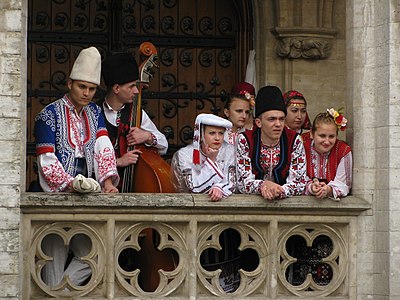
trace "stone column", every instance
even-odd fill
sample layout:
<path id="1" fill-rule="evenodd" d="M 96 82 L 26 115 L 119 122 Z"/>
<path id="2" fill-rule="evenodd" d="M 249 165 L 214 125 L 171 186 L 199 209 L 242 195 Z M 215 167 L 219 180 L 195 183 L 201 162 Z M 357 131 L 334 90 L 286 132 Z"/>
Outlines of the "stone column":
<path id="1" fill-rule="evenodd" d="M 354 170 L 353 193 L 358 194 L 373 204 L 373 212 L 360 219 L 358 263 L 358 299 L 365 299 L 370 296 L 385 299 L 400 299 L 400 268 L 398 262 L 400 258 L 400 199 L 399 195 L 400 161 L 399 149 L 400 143 L 400 83 L 400 64 L 399 37 L 400 5 L 399 1 L 365 1 L 353 0 L 347 2 L 347 78 L 348 88 L 347 107 L 351 114 L 350 136 L 354 152 Z"/>
<path id="2" fill-rule="evenodd" d="M 0 299 L 18 299 L 20 282 L 19 274 L 20 264 L 20 236 L 19 227 L 20 213 L 19 206 L 20 194 L 25 185 L 25 134 L 26 94 L 26 20 L 25 14 L 26 10 L 20 1 L 2 0 L 0 6 L 0 137 L 0 242 Z"/>

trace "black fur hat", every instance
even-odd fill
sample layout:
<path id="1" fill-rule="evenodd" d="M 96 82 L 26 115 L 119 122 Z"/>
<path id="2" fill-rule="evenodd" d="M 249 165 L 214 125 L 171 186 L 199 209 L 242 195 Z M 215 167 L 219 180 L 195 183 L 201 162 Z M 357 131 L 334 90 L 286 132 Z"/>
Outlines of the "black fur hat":
<path id="1" fill-rule="evenodd" d="M 287 114 L 286 108 L 282 94 L 281 90 L 275 86 L 265 86 L 258 91 L 255 102 L 255 116 L 258 117 L 266 111 L 273 110 L 278 110 L 282 111 Z"/>
<path id="2" fill-rule="evenodd" d="M 139 70 L 138 65 L 135 59 L 132 54 L 126 52 L 124 53 L 119 53 L 112 55 L 108 57 L 103 61 L 102 68 L 102 73 L 104 81 L 107 86 L 112 86 L 115 84 L 123 84 L 134 81 L 139 79 Z"/>

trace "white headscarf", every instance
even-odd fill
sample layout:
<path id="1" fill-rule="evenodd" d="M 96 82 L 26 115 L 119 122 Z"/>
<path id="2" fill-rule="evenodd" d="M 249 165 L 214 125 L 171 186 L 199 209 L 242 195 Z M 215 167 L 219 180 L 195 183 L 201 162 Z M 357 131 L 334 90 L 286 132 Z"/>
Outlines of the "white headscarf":
<path id="1" fill-rule="evenodd" d="M 201 125 L 206 125 L 213 126 L 222 127 L 227 129 L 232 127 L 232 123 L 228 120 L 212 114 L 208 114 L 202 113 L 197 116 L 195 122 L 194 134 L 193 139 L 193 144 L 194 148 L 193 153 L 193 163 L 195 164 L 199 164 L 200 162 L 200 147 L 201 133 L 200 131 Z"/>

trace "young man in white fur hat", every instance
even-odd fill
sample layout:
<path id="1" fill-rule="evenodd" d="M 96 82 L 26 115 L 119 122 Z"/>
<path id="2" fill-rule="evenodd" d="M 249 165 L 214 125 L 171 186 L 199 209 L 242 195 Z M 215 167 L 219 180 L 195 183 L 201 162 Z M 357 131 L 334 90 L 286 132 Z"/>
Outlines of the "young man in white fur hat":
<path id="1" fill-rule="evenodd" d="M 108 193 L 118 192 L 116 186 L 119 180 L 113 148 L 106 129 L 100 107 L 91 102 L 100 82 L 101 64 L 101 55 L 95 47 L 90 47 L 82 50 L 74 63 L 67 85 L 69 92 L 61 98 L 46 106 L 36 117 L 35 124 L 36 151 L 40 184 L 44 192 L 67 192 L 76 191 L 81 193 L 102 191 Z M 64 245 L 61 237 L 47 236 L 43 242 L 43 251 L 54 259 L 46 263 L 42 273 L 44 282 L 50 286 L 55 286 L 68 276 L 71 282 L 78 287 L 92 274 L 90 266 L 78 258 L 90 253 L 91 243 L 88 237 L 83 235 L 76 235 L 71 241 L 69 247 Z M 70 247 L 75 256 L 64 272 L 64 268 Z"/>
<path id="2" fill-rule="evenodd" d="M 116 168 L 115 155 L 106 128 L 100 107 L 91 102 L 100 83 L 101 65 L 101 55 L 94 46 L 81 51 L 75 62 L 68 80 L 67 85 L 69 92 L 62 98 L 48 105 L 36 116 L 35 123 L 36 152 L 39 171 L 39 181 L 43 191 L 48 192 L 76 191 L 81 192 L 88 192 L 99 191 L 95 181 L 85 180 L 94 176 L 104 192 L 119 192 L 116 188 L 119 178 Z M 78 174 L 83 176 L 76 178 Z M 84 184 L 79 185 L 79 181 Z"/>

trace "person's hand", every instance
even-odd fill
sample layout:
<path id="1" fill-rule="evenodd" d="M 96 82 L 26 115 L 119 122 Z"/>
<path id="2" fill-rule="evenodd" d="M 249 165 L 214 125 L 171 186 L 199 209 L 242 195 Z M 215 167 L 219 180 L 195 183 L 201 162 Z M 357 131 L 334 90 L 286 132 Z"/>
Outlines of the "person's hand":
<path id="1" fill-rule="evenodd" d="M 331 187 L 324 182 L 319 182 L 320 186 L 319 190 L 315 193 L 315 196 L 319 199 L 321 199 L 332 196 L 333 192 Z"/>
<path id="2" fill-rule="evenodd" d="M 321 184 L 317 178 L 314 178 L 311 185 L 311 192 L 315 195 L 320 192 L 321 188 Z"/>
<path id="3" fill-rule="evenodd" d="M 216 161 L 217 156 L 219 152 L 219 149 L 216 149 L 210 148 L 208 144 L 204 144 L 204 147 L 203 145 L 202 149 L 205 155 L 209 158 L 214 162 Z"/>
<path id="4" fill-rule="evenodd" d="M 223 193 L 219 188 L 215 187 L 214 187 L 209 191 L 209 195 L 212 202 L 216 202 L 221 200 L 223 197 Z"/>
<path id="5" fill-rule="evenodd" d="M 144 143 L 151 144 L 153 143 L 153 138 L 150 132 L 149 132 L 137 127 L 131 127 L 130 131 L 126 137 L 128 146 L 131 146 Z"/>
<path id="6" fill-rule="evenodd" d="M 104 182 L 104 185 L 102 189 L 102 192 L 107 193 L 119 193 L 118 189 L 113 185 L 111 178 L 107 178 Z"/>
<path id="7" fill-rule="evenodd" d="M 136 164 L 139 158 L 139 155 L 143 153 L 138 149 L 134 149 L 125 153 L 123 156 L 117 159 L 117 167 L 125 167 L 132 164 Z"/>
<path id="8" fill-rule="evenodd" d="M 261 189 L 261 195 L 262 195 L 264 199 L 271 200 L 278 199 L 282 199 L 286 197 L 285 192 L 282 186 L 271 181 L 267 181 L 267 180 L 263 182 Z"/>

